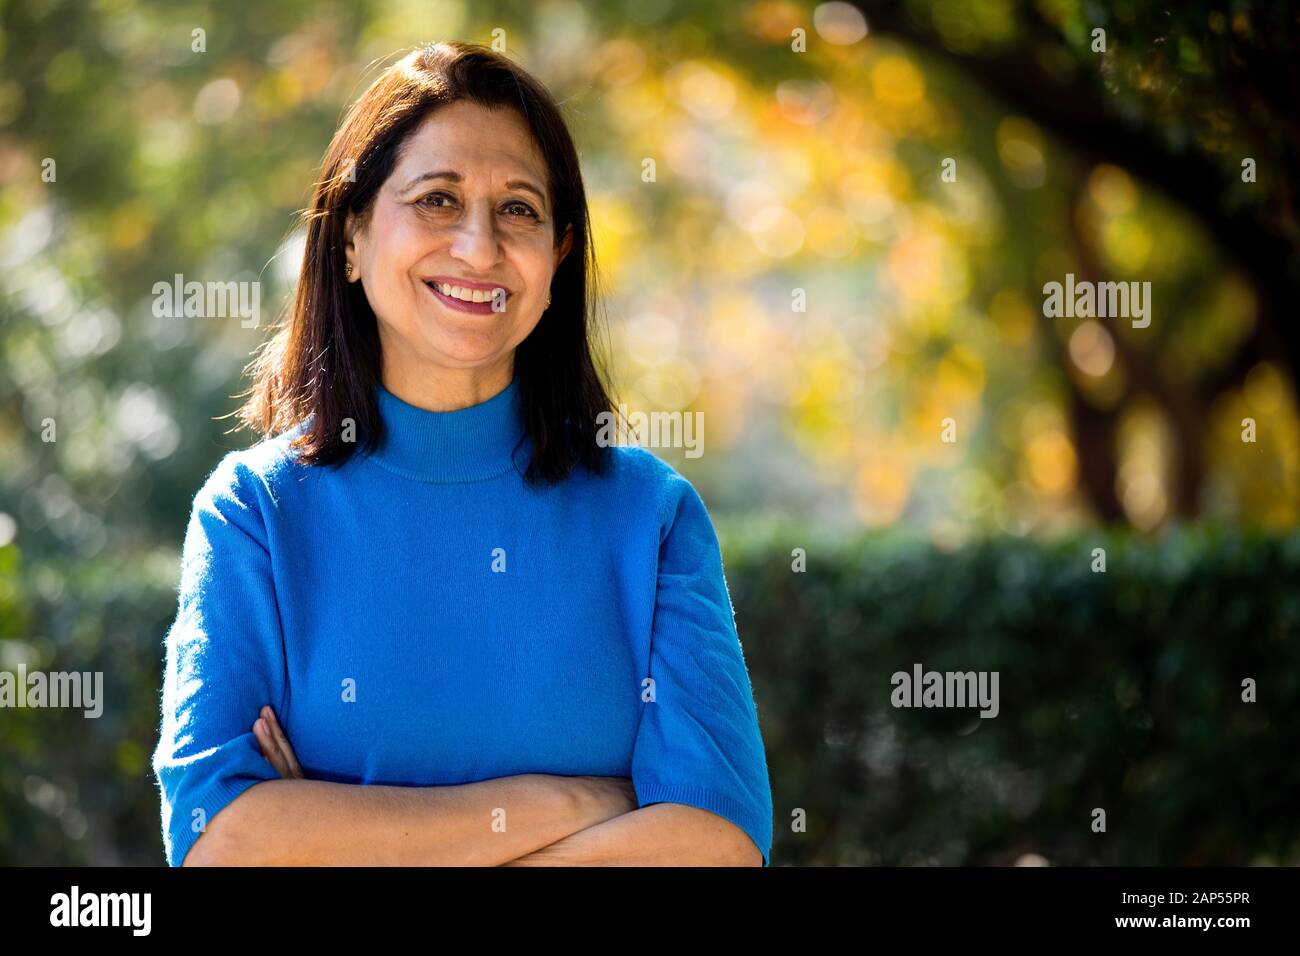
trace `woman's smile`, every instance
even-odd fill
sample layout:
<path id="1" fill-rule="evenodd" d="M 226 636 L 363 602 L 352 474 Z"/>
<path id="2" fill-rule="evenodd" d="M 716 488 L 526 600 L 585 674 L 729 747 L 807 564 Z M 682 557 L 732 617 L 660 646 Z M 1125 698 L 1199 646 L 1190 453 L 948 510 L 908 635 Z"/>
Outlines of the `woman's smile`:
<path id="1" fill-rule="evenodd" d="M 423 279 L 424 284 L 438 301 L 453 310 L 473 314 L 484 314 L 503 313 L 514 294 L 501 284 L 474 282 L 441 276 Z"/>

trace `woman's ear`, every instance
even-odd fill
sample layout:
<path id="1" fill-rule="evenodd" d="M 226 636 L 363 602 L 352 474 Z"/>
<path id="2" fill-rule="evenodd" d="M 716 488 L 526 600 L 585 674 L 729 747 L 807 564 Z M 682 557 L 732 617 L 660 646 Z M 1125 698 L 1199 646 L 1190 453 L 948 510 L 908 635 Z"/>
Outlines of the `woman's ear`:
<path id="1" fill-rule="evenodd" d="M 570 222 L 566 226 L 564 235 L 561 240 L 557 245 L 559 251 L 556 262 L 556 269 L 561 264 L 571 248 L 573 236 L 573 226 Z"/>
<path id="2" fill-rule="evenodd" d="M 354 212 L 349 209 L 344 223 L 345 259 L 347 266 L 346 272 L 348 281 L 356 281 L 360 279 L 359 264 L 359 258 L 356 246 L 356 233 L 358 226 L 358 221 Z"/>

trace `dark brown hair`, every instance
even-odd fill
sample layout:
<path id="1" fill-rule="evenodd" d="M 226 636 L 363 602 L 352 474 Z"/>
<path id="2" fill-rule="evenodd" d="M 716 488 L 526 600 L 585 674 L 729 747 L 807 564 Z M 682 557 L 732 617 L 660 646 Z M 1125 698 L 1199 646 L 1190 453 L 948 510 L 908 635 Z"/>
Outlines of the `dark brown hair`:
<path id="1" fill-rule="evenodd" d="M 270 436 L 304 423 L 303 433 L 292 441 L 299 462 L 331 465 L 348 459 L 360 444 L 343 440 L 343 418 L 354 419 L 362 446 L 372 448 L 384 438 L 372 390 L 380 375 L 380 344 L 375 316 L 359 284 L 345 281 L 345 220 L 350 210 L 364 223 L 379 189 L 392 172 L 404 141 L 432 111 L 458 100 L 517 111 L 529 127 L 547 164 L 556 242 L 572 226 L 572 247 L 556 270 L 551 286 L 551 305 L 515 353 L 515 369 L 532 456 L 525 477 L 532 483 L 561 481 L 580 462 L 592 471 L 603 471 L 608 450 L 597 444 L 597 415 L 610 410 L 611 401 L 593 359 L 588 336 L 597 302 L 587 203 L 576 148 L 556 104 L 544 86 L 512 61 L 481 45 L 452 42 L 419 47 L 385 70 L 350 108 L 327 149 L 309 207 L 303 213 L 306 241 L 301 270 L 287 318 L 246 369 L 254 381 L 238 414 L 243 425 Z"/>

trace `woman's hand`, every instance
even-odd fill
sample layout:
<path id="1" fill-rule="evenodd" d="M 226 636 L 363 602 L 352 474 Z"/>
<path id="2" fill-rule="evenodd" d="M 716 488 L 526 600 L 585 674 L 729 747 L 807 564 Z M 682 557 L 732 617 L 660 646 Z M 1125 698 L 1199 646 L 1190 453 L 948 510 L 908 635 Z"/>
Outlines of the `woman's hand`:
<path id="1" fill-rule="evenodd" d="M 284 779 L 306 779 L 286 736 L 271 707 L 264 706 L 259 719 L 255 721 L 252 728 L 261 748 L 263 755 Z"/>

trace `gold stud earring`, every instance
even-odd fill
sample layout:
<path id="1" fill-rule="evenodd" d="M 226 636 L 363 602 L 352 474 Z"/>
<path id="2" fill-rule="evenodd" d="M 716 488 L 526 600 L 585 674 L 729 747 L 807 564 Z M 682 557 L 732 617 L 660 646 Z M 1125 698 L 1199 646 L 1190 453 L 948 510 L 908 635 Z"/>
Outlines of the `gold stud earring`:
<path id="1" fill-rule="evenodd" d="M 548 296 L 546 302 L 546 307 L 549 307 L 551 303 L 551 296 L 548 292 Z"/>
<path id="2" fill-rule="evenodd" d="M 352 276 L 353 272 L 353 266 L 351 263 L 347 263 L 345 269 L 345 274 L 346 278 L 350 280 Z"/>

